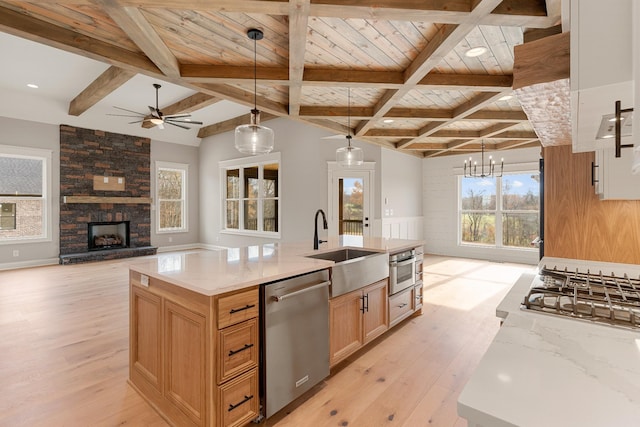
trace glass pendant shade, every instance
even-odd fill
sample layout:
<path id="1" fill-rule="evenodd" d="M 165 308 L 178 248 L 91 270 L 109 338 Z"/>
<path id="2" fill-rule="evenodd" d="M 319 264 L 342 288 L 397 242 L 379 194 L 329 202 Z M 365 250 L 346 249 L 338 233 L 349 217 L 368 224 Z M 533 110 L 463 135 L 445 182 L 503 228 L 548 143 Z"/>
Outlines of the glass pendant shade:
<path id="1" fill-rule="evenodd" d="M 358 166 L 363 164 L 364 160 L 363 150 L 361 148 L 355 147 L 351 145 L 351 135 L 347 136 L 348 146 L 339 148 L 336 151 L 336 160 L 339 165 L 345 167 Z"/>
<path id="2" fill-rule="evenodd" d="M 235 132 L 235 146 L 238 151 L 244 154 L 256 155 L 261 154 L 266 154 L 272 151 L 274 147 L 274 133 L 272 129 L 260 125 L 259 120 L 259 111 L 255 109 L 251 111 L 251 123 L 236 127 Z"/>

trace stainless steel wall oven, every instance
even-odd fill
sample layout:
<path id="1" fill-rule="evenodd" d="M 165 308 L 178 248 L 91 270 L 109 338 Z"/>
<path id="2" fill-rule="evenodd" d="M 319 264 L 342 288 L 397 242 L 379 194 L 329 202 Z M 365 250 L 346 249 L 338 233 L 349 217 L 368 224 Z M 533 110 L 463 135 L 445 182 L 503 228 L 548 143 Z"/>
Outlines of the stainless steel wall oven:
<path id="1" fill-rule="evenodd" d="M 390 255 L 389 260 L 389 294 L 392 295 L 415 285 L 416 281 L 416 253 L 415 249 L 414 249 Z"/>

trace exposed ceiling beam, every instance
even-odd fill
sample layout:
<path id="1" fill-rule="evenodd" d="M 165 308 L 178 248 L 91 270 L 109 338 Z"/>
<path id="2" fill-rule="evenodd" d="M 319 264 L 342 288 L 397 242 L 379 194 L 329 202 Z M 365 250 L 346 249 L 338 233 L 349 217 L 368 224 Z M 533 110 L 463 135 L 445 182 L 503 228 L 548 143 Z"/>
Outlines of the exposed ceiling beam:
<path id="1" fill-rule="evenodd" d="M 250 81 L 253 82 L 254 78 L 254 66 L 235 66 L 213 65 L 189 64 L 182 64 L 180 70 L 182 78 L 188 81 L 196 83 L 221 83 Z M 267 84 L 282 84 L 287 85 L 289 80 L 289 70 L 285 67 L 256 67 L 255 73 L 255 77 L 260 83 Z"/>
<path id="2" fill-rule="evenodd" d="M 144 55 L 121 48 L 84 35 L 22 14 L 6 8 L 0 7 L 0 30 L 10 34 L 93 59 L 111 64 L 127 70 L 154 75 L 161 75 L 160 69 Z"/>
<path id="3" fill-rule="evenodd" d="M 134 7 L 121 7 L 113 0 L 96 0 L 103 8 L 113 20 L 165 75 L 172 77 L 180 77 L 180 66 L 176 58 L 138 8 Z"/>
<path id="4" fill-rule="evenodd" d="M 70 102 L 68 114 L 74 116 L 79 116 L 90 108 L 106 96 L 118 88 L 133 77 L 136 73 L 129 70 L 125 70 L 119 67 L 111 66 L 106 70 Z"/>
<path id="5" fill-rule="evenodd" d="M 197 137 L 200 138 L 204 138 L 233 130 L 238 126 L 250 123 L 251 119 L 251 113 L 240 116 L 211 125 L 200 128 Z M 278 116 L 267 113 L 261 112 L 260 116 L 261 122 L 265 122 L 278 117 Z"/>
<path id="6" fill-rule="evenodd" d="M 161 109 L 164 116 L 176 114 L 191 113 L 221 101 L 221 99 L 207 94 L 197 93 Z M 146 120 L 142 122 L 142 127 L 147 128 L 151 128 L 157 126 L 150 121 Z"/>
<path id="7" fill-rule="evenodd" d="M 431 72 L 418 82 L 417 86 L 421 88 L 456 89 L 464 88 L 465 90 L 476 91 L 487 91 L 500 90 L 512 87 L 513 79 L 513 75 L 465 74 L 441 73 L 435 73 Z"/>
<path id="8" fill-rule="evenodd" d="M 301 104 L 302 85 L 304 70 L 304 58 L 305 56 L 310 0 L 291 0 L 289 3 L 289 85 L 289 116 L 298 116 Z"/>
<path id="9" fill-rule="evenodd" d="M 408 108 L 394 107 L 383 118 L 398 119 L 406 120 L 411 119 L 437 121 L 445 121 L 453 119 L 454 110 L 444 109 Z M 462 121 L 510 122 L 520 123 L 529 120 L 523 110 L 513 111 L 489 110 L 480 110 L 458 119 Z M 299 115 L 305 118 L 344 117 L 348 116 L 349 108 L 340 106 L 301 106 Z M 361 120 L 367 119 L 373 117 L 373 107 L 361 107 L 353 106 L 350 108 L 351 118 Z"/>
<path id="10" fill-rule="evenodd" d="M 375 106 L 375 114 L 372 120 L 361 122 L 356 129 L 356 135 L 363 135 L 374 126 L 375 122 L 381 118 L 411 90 L 436 66 L 444 59 L 446 55 L 458 45 L 479 23 L 482 17 L 491 13 L 502 0 L 477 0 L 473 9 L 459 25 L 446 24 L 441 26 L 431 40 L 404 72 L 404 86 L 397 90 L 389 90 Z"/>

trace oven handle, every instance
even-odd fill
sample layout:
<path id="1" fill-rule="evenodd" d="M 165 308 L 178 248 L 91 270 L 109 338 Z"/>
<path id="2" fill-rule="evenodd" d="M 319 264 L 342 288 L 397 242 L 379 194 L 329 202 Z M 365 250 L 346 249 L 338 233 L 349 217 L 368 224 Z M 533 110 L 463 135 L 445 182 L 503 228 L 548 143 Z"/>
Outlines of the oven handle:
<path id="1" fill-rule="evenodd" d="M 415 258 L 411 258 L 401 261 L 392 261 L 390 264 L 393 266 L 403 266 L 411 264 L 415 262 Z"/>
<path id="2" fill-rule="evenodd" d="M 291 297 L 297 296 L 298 295 L 330 285 L 332 281 L 325 281 L 312 286 L 308 287 L 292 292 L 278 296 L 272 296 L 272 300 L 279 302 Z"/>

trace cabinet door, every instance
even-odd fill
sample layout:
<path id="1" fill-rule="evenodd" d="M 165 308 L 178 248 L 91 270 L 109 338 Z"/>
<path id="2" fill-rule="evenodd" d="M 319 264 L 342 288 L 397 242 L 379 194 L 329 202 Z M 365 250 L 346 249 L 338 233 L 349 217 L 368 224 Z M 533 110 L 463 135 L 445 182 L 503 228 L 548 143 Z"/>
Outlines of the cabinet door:
<path id="1" fill-rule="evenodd" d="M 363 342 L 367 343 L 385 332 L 388 328 L 388 294 L 387 279 L 381 281 L 368 286 L 363 289 L 363 293 L 365 308 L 363 316 Z"/>
<path id="2" fill-rule="evenodd" d="M 390 323 L 392 327 L 413 313 L 414 309 L 414 287 L 408 288 L 396 294 L 389 298 Z"/>
<path id="3" fill-rule="evenodd" d="M 223 427 L 237 427 L 244 426 L 259 415 L 259 406 L 258 373 L 256 368 L 230 381 L 219 387 L 219 397 L 218 422 L 216 425 Z"/>
<path id="4" fill-rule="evenodd" d="M 330 300 L 329 304 L 330 320 L 330 365 L 333 366 L 361 347 L 363 345 L 362 336 L 362 314 L 363 300 L 361 291 L 355 291 Z"/>
<path id="5" fill-rule="evenodd" d="M 129 367 L 131 381 L 139 386 L 141 381 L 147 382 L 159 395 L 162 391 L 161 358 L 162 331 L 161 314 L 161 298 L 141 288 L 132 285 L 130 296 L 130 360 Z"/>
<path id="6" fill-rule="evenodd" d="M 192 421 L 197 425 L 204 425 L 206 393 L 205 387 L 206 373 L 205 365 L 206 361 L 205 342 L 207 334 L 205 317 L 170 301 L 165 301 L 164 319 L 165 323 L 165 358 L 164 362 L 165 378 L 165 398 L 179 408 Z"/>
<path id="7" fill-rule="evenodd" d="M 631 148 L 624 148 L 621 153 L 621 157 L 616 159 L 614 150 L 611 149 L 601 150 L 601 158 L 602 180 L 601 184 L 603 188 L 600 198 L 607 200 L 636 200 L 640 199 L 640 175 L 635 175 L 631 173 L 633 158 L 633 153 Z"/>
<path id="8" fill-rule="evenodd" d="M 220 331 L 218 335 L 218 360 L 217 376 L 218 385 L 245 371 L 258 365 L 258 319 L 254 318 L 244 322 L 231 326 Z"/>

